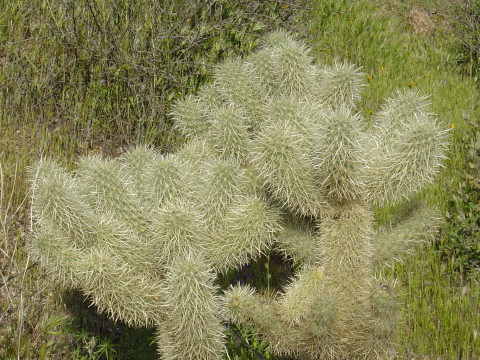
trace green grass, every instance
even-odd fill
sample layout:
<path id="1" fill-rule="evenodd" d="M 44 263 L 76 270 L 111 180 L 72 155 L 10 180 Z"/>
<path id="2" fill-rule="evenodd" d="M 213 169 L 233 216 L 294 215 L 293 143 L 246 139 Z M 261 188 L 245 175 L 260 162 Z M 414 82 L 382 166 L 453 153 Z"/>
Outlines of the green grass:
<path id="1" fill-rule="evenodd" d="M 422 5 L 405 2 L 379 3 L 372 1 L 323 1 L 317 3 L 306 31 L 319 62 L 331 63 L 345 58 L 363 67 L 368 84 L 359 110 L 367 119 L 377 111 L 386 97 L 397 88 L 413 87 L 425 94 L 431 94 L 432 108 L 446 128 L 451 128 L 451 144 L 449 158 L 435 185 L 425 191 L 422 197 L 442 210 L 446 217 L 446 222 L 435 244 L 429 244 L 423 249 L 415 249 L 416 255 L 408 258 L 404 263 L 382 271 L 395 277 L 400 285 L 404 307 L 404 322 L 398 340 L 398 352 L 400 357 L 422 359 L 471 359 L 480 357 L 480 338 L 478 334 L 480 327 L 478 272 L 478 235 L 479 217 L 478 198 L 479 166 L 475 145 L 479 117 L 477 84 L 474 78 L 464 75 L 469 70 L 459 65 L 462 54 L 452 52 L 456 47 L 458 33 L 450 31 L 452 25 L 440 16 L 431 15 L 432 33 L 418 34 L 407 17 L 411 9 Z M 380 222 L 388 221 L 392 215 L 392 208 L 376 209 Z M 426 9 L 443 11 L 443 3 L 431 1 Z"/>
<path id="2" fill-rule="evenodd" d="M 479 358 L 480 339 L 478 335 L 480 294 L 477 283 L 469 282 L 455 271 L 455 263 L 451 260 L 443 260 L 441 254 L 431 247 L 427 248 L 410 258 L 401 266 L 395 266 L 396 275 L 403 285 L 405 307 L 404 314 L 406 325 L 401 334 L 399 352 L 415 358 L 472 359 Z"/>
<path id="3" fill-rule="evenodd" d="M 223 6 L 197 11 L 187 6 L 177 21 L 169 16 L 162 18 L 170 34 L 183 32 L 186 42 L 163 38 L 155 20 L 169 12 L 150 12 L 145 1 L 130 1 L 128 7 L 108 11 L 111 1 L 84 1 L 74 2 L 40 1 L 31 6 L 21 0 L 0 0 L 0 269 L 0 358 L 130 358 L 142 352 L 146 358 L 155 358 L 152 329 L 136 330 L 114 323 L 87 306 L 78 293 L 58 288 L 42 270 L 33 265 L 25 245 L 30 228 L 28 183 L 25 176 L 26 167 L 42 155 L 51 155 L 71 169 L 78 155 L 93 151 L 115 156 L 122 152 L 124 147 L 139 142 L 151 142 L 164 151 L 172 150 L 182 142 L 168 115 L 169 105 L 177 98 L 196 89 L 209 78 L 213 64 L 226 56 L 244 54 L 254 48 L 262 34 L 279 25 L 290 26 L 306 39 L 319 63 L 330 63 L 344 59 L 362 66 L 368 83 L 359 110 L 367 120 L 378 111 L 385 98 L 396 88 L 413 87 L 431 96 L 433 110 L 446 127 L 451 128 L 451 143 L 449 159 L 436 184 L 421 195 L 438 206 L 447 219 L 436 242 L 416 251 L 405 262 L 381 271 L 396 278 L 402 290 L 403 320 L 398 339 L 398 357 L 408 359 L 474 359 L 480 357 L 479 223 L 480 151 L 478 85 L 468 54 L 458 52 L 461 33 L 453 31 L 456 8 L 446 2 L 436 1 L 421 2 L 405 1 L 395 2 L 330 0 L 313 2 L 304 14 L 293 4 L 266 2 L 251 22 L 249 2 L 222 2 Z M 272 359 L 259 339 L 247 328 L 239 328 L 243 341 L 233 335 L 229 337 L 228 347 L 232 359 L 256 359 L 249 347 Z M 279 283 L 279 261 L 263 259 L 251 267 L 253 281 L 264 287 Z M 433 28 L 426 34 L 417 33 L 408 15 L 413 7 L 428 10 Z M 381 221 L 388 221 L 394 212 L 391 208 L 376 209 Z M 131 24 L 147 24 L 135 43 Z M 301 15 L 294 24 L 284 21 L 292 15 Z M 87 4 L 96 4 L 92 10 L 99 18 L 93 18 Z M 265 263 L 273 278 L 267 280 Z M 180 11 L 173 0 L 168 6 Z M 76 19 L 78 30 L 71 31 Z M 146 14 L 144 18 L 128 15 Z M 217 27 L 207 21 L 212 17 Z M 245 268 L 239 276 L 247 276 Z"/>

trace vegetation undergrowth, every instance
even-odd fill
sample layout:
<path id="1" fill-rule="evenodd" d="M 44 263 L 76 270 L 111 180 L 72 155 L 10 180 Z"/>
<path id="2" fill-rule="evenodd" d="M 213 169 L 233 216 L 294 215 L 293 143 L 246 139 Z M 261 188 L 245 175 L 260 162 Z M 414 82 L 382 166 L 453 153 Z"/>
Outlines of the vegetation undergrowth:
<path id="1" fill-rule="evenodd" d="M 480 181 L 480 141 L 476 41 L 480 41 L 476 28 L 460 27 L 456 19 L 471 8 L 439 1 L 358 1 L 334 0 L 311 2 L 309 10 L 292 25 L 291 19 L 304 4 L 297 2 L 216 1 L 202 7 L 199 1 L 169 1 L 152 11 L 148 1 L 115 2 L 111 1 L 47 1 L 33 2 L 0 0 L 0 80 L 0 223 L 1 227 L 0 358 L 155 358 L 155 352 L 149 345 L 153 333 L 148 329 L 134 330 L 106 319 L 87 307 L 78 294 L 62 292 L 32 264 L 23 245 L 29 230 L 29 210 L 25 168 L 40 155 L 51 155 L 72 168 L 77 155 L 93 151 L 115 156 L 127 145 L 147 141 L 168 152 L 182 142 L 167 114 L 169 105 L 187 92 L 193 92 L 209 78 L 213 64 L 226 56 L 247 53 L 255 47 L 259 36 L 278 26 L 288 26 L 305 38 L 319 62 L 331 63 L 345 59 L 362 66 L 368 83 L 359 110 L 367 119 L 377 111 L 385 96 L 397 88 L 413 87 L 430 96 L 434 111 L 451 131 L 451 148 L 448 161 L 435 186 L 422 195 L 442 209 L 446 222 L 437 241 L 418 251 L 403 263 L 381 270 L 395 276 L 404 288 L 404 324 L 398 340 L 399 357 L 407 359 L 472 359 L 480 357 L 479 273 Z M 281 261 L 273 255 L 264 258 L 237 273 L 227 275 L 231 279 L 256 282 L 266 289 L 282 283 Z M 274 358 L 249 328 L 231 329 L 229 352 L 231 359 Z M 393 219 L 397 209 L 381 208 L 376 213 L 387 222 Z"/>
<path id="2" fill-rule="evenodd" d="M 457 25 L 453 20 L 459 7 L 439 1 L 422 2 L 328 1 L 318 3 L 311 23 L 306 31 L 321 61 L 331 62 L 345 58 L 364 67 L 369 85 L 364 94 L 364 102 L 359 110 L 368 118 L 377 111 L 384 95 L 397 88 L 415 88 L 424 94 L 429 94 L 434 111 L 451 131 L 451 148 L 448 161 L 436 184 L 422 195 L 430 202 L 441 208 L 446 220 L 439 238 L 406 261 L 382 271 L 392 273 L 404 287 L 404 329 L 399 338 L 398 353 L 403 358 L 477 358 L 480 354 L 480 340 L 478 333 L 480 322 L 478 302 L 480 295 L 478 284 L 479 261 L 478 245 L 479 218 L 478 193 L 480 178 L 478 156 L 478 85 L 459 59 L 466 55 L 458 52 L 458 37 L 465 35 L 451 30 Z M 377 213 L 385 222 L 391 221 L 396 209 L 387 208 L 377 209 Z"/>

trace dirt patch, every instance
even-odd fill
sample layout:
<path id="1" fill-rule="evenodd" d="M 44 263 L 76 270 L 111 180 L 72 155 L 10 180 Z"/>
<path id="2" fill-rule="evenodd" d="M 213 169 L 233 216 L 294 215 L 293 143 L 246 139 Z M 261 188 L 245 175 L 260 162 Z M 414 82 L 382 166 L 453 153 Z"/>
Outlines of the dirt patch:
<path id="1" fill-rule="evenodd" d="M 436 27 L 430 15 L 427 11 L 414 8 L 409 13 L 408 17 L 409 23 L 412 28 L 417 34 L 426 35 L 432 35 L 434 32 Z"/>

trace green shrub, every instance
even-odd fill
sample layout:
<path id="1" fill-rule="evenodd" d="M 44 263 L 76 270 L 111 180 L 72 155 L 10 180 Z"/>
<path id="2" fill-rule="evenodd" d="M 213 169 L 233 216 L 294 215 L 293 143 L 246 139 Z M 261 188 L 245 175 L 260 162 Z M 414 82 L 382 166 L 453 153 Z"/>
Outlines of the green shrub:
<path id="1" fill-rule="evenodd" d="M 0 97 L 11 122 L 38 122 L 46 127 L 57 136 L 74 136 L 77 143 L 86 142 L 89 148 L 101 147 L 106 153 L 115 154 L 119 147 L 135 142 L 153 142 L 166 149 L 171 149 L 179 142 L 167 110 L 174 100 L 189 92 L 193 92 L 211 76 L 213 64 L 231 55 L 243 55 L 257 46 L 259 37 L 279 26 L 286 26 L 305 7 L 302 1 L 295 2 L 289 7 L 277 2 L 249 1 L 232 2 L 225 0 L 207 3 L 203 1 L 89 0 L 55 0 L 46 2 L 6 2 L 0 18 L 0 31 L 2 54 L 2 82 L 0 86 Z M 109 147 L 105 140 L 114 143 Z"/>

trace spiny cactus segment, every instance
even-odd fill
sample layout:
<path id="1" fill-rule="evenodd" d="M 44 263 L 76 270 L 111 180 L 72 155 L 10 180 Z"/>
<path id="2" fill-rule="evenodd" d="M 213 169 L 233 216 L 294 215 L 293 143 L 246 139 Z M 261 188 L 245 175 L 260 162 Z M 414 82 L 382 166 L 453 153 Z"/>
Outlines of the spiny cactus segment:
<path id="1" fill-rule="evenodd" d="M 432 182 L 446 154 L 447 135 L 430 111 L 427 98 L 411 88 L 391 95 L 369 125 L 356 109 L 366 78 L 357 66 L 344 63 L 316 66 L 307 46 L 283 31 L 270 33 L 259 50 L 243 59 L 228 60 L 216 67 L 213 83 L 177 102 L 171 114 L 189 141 L 174 154 L 162 155 L 150 147 L 139 146 L 126 152 L 119 160 L 108 160 L 94 155 L 81 158 L 72 176 L 51 160 L 42 159 L 32 171 L 33 211 L 37 230 L 30 243 L 30 252 L 65 286 L 78 287 L 102 311 L 133 326 L 155 325 L 158 329 L 158 346 L 162 359 L 221 359 L 225 352 L 223 322 L 230 321 L 253 326 L 277 355 L 293 355 L 308 359 L 364 359 L 393 357 L 397 323 L 395 285 L 375 275 L 375 269 L 409 251 L 410 245 L 430 239 L 440 223 L 437 213 L 423 204 L 395 224 L 376 227 L 373 206 L 404 201 Z M 259 294 L 252 287 L 236 284 L 221 293 L 215 285 L 216 275 L 243 265 L 273 249 L 293 261 L 298 271 L 279 295 Z"/>

